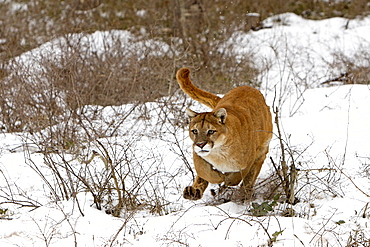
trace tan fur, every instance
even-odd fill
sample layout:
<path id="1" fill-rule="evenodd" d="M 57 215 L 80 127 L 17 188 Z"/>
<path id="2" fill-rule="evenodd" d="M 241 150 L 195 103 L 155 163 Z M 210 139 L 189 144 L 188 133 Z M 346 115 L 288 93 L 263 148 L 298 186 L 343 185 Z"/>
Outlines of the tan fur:
<path id="1" fill-rule="evenodd" d="M 237 87 L 230 91 L 221 98 L 211 93 L 202 90 L 194 86 L 190 79 L 190 70 L 187 68 L 182 68 L 177 73 L 177 80 L 182 90 L 186 93 L 193 99 L 208 106 L 213 109 L 211 112 L 197 113 L 187 109 L 187 115 L 191 118 L 189 131 L 190 137 L 193 141 L 193 157 L 194 165 L 197 175 L 192 186 L 186 187 L 183 194 L 184 198 L 192 200 L 197 200 L 201 198 L 209 183 L 219 184 L 223 183 L 227 186 L 234 186 L 242 182 L 242 188 L 251 193 L 256 179 L 259 173 L 268 151 L 268 146 L 272 136 L 272 120 L 269 108 L 266 104 L 263 96 L 258 90 L 248 86 Z"/>

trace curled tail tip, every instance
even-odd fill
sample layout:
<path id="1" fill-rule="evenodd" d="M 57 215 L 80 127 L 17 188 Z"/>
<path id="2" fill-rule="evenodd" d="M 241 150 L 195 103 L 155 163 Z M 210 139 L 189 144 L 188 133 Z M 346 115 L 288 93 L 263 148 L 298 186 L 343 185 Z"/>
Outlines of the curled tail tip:
<path id="1" fill-rule="evenodd" d="M 176 75 L 177 79 L 189 79 L 190 73 L 190 69 L 185 67 L 180 69 L 179 69 Z"/>

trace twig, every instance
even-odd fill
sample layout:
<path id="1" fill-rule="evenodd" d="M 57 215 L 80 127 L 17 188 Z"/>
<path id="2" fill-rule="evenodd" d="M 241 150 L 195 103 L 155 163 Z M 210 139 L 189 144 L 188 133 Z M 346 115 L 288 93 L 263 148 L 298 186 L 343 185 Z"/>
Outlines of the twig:
<path id="1" fill-rule="evenodd" d="M 115 241 L 118 237 L 118 236 L 122 230 L 126 227 L 127 223 L 134 217 L 135 213 L 135 211 L 133 211 L 129 213 L 125 219 L 122 225 L 118 230 L 110 241 L 110 245 L 108 246 L 112 247 Z M 106 244 L 105 246 L 107 246 Z"/>
<path id="2" fill-rule="evenodd" d="M 123 200 L 122 193 L 115 171 L 115 167 L 113 165 L 112 159 L 111 159 L 107 150 L 103 144 L 98 140 L 96 140 L 96 141 L 103 150 L 105 154 L 104 160 L 103 160 L 106 166 L 107 167 L 111 169 L 111 176 L 114 182 L 116 189 L 118 197 L 118 204 L 117 204 L 113 213 L 114 216 L 118 217 L 122 208 L 124 204 Z"/>
<path id="3" fill-rule="evenodd" d="M 341 173 L 342 174 L 348 179 L 349 179 L 349 180 L 355 187 L 356 188 L 367 197 L 370 197 L 370 195 L 369 195 L 366 193 L 355 184 L 351 177 L 350 177 L 346 174 L 344 173 L 342 169 L 341 169 L 336 165 L 334 160 L 333 159 L 327 152 L 326 150 L 325 153 L 330 160 L 331 160 L 333 164 Z"/>
<path id="4" fill-rule="evenodd" d="M 310 245 L 311 243 L 314 239 L 315 239 L 318 234 L 319 236 L 320 231 L 323 230 L 330 221 L 332 218 L 336 213 L 338 209 L 335 209 L 333 213 L 322 226 L 319 230 L 313 237 L 309 243 Z M 322 238 L 322 235 L 321 236 Z"/>
<path id="5" fill-rule="evenodd" d="M 281 164 L 282 176 L 280 175 L 278 171 L 277 170 L 278 175 L 282 182 L 283 188 L 285 192 L 287 198 L 287 202 L 291 204 L 293 204 L 295 200 L 294 195 L 294 186 L 295 180 L 297 176 L 296 174 L 297 172 L 294 163 L 291 164 L 291 167 L 289 175 L 288 173 L 289 169 L 285 158 L 285 148 L 280 128 L 279 121 L 279 111 L 277 107 L 276 107 L 274 111 L 275 115 L 275 123 L 277 128 L 279 141 L 281 150 Z M 273 161 L 274 168 L 277 169 L 275 165 Z"/>

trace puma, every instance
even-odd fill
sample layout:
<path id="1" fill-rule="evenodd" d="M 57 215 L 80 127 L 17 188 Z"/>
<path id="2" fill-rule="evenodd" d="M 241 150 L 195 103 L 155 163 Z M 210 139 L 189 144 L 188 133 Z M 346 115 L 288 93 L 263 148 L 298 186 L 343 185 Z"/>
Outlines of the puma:
<path id="1" fill-rule="evenodd" d="M 257 177 L 264 162 L 269 147 L 269 143 L 272 137 L 272 119 L 269 107 L 266 105 L 265 100 L 260 91 L 248 86 L 241 86 L 233 89 L 226 94 L 221 98 L 213 94 L 200 89 L 193 85 L 190 79 L 190 70 L 187 68 L 181 68 L 176 75 L 178 83 L 183 91 L 193 99 L 211 108 L 211 112 L 198 113 L 189 109 L 185 110 L 187 115 L 190 119 L 189 134 L 193 142 L 193 157 L 194 165 L 197 175 L 192 185 L 185 188 L 183 194 L 184 199 L 196 200 L 201 199 L 209 183 L 216 184 L 222 184 L 226 186 L 235 186 L 241 184 L 241 189 L 250 197 Z"/>

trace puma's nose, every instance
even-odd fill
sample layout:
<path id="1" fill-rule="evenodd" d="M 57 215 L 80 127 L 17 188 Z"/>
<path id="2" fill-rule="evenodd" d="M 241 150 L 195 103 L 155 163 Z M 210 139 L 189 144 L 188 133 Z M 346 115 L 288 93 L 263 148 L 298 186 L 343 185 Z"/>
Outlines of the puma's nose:
<path id="1" fill-rule="evenodd" d="M 195 144 L 197 145 L 197 146 L 201 148 L 202 148 L 208 143 L 206 142 L 199 142 Z"/>

